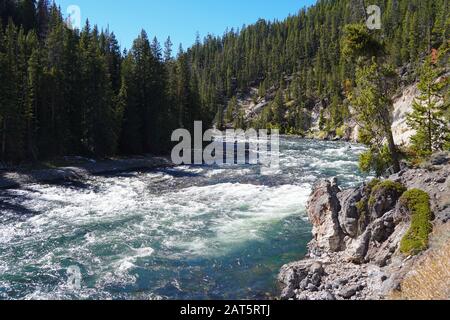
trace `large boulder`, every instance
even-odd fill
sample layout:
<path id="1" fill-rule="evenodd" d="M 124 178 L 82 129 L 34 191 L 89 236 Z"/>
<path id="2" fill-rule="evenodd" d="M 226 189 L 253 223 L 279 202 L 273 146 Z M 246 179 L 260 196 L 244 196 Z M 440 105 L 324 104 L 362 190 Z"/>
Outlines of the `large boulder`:
<path id="1" fill-rule="evenodd" d="M 341 191 L 337 185 L 337 179 L 320 181 L 315 187 L 313 192 L 308 202 L 308 215 L 313 227 L 313 233 L 315 244 L 318 248 L 327 252 L 337 252 L 343 250 L 343 244 L 344 234 L 340 226 L 339 219 L 339 213 L 341 208 L 338 195 Z"/>
<path id="2" fill-rule="evenodd" d="M 394 209 L 399 199 L 407 189 L 400 183 L 389 180 L 386 180 L 379 183 L 373 187 L 368 203 L 369 212 L 371 217 L 371 221 L 381 218 L 384 214 Z"/>
<path id="3" fill-rule="evenodd" d="M 347 250 L 347 255 L 349 262 L 355 263 L 356 264 L 360 264 L 364 263 L 369 247 L 370 242 L 372 238 L 372 231 L 369 227 L 362 236 L 361 236 L 356 240 L 352 242 L 352 243 Z"/>
<path id="4" fill-rule="evenodd" d="M 358 204 L 362 200 L 363 196 L 362 192 L 363 187 L 358 189 L 352 189 L 341 192 L 339 195 L 341 206 L 341 210 L 339 214 L 339 222 L 342 229 L 345 234 L 352 238 L 356 238 L 358 235 L 360 215 L 358 208 Z"/>

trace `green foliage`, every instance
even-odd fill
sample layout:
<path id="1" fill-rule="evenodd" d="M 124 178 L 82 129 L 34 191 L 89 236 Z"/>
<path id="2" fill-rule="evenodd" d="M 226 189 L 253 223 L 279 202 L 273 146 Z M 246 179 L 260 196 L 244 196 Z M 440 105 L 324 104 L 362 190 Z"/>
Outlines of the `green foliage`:
<path id="1" fill-rule="evenodd" d="M 382 176 L 392 165 L 392 159 L 391 154 L 387 146 L 383 146 L 380 150 L 376 148 L 372 148 L 366 151 L 360 155 L 359 162 L 359 166 L 361 171 L 367 173 L 375 172 L 376 176 L 378 177 Z"/>
<path id="2" fill-rule="evenodd" d="M 371 189 L 373 194 L 381 190 L 390 190 L 394 191 L 399 194 L 403 194 L 406 190 L 405 186 L 403 184 L 389 180 L 383 180 L 383 181 L 373 184 Z"/>
<path id="3" fill-rule="evenodd" d="M 400 246 L 401 252 L 406 255 L 415 255 L 427 249 L 429 241 L 429 236 L 432 230 L 432 225 L 431 223 L 432 215 L 430 207 L 430 197 L 426 192 L 416 189 L 412 189 L 405 193 L 400 200 L 403 205 L 411 212 L 411 227 L 402 240 Z"/>
<path id="4" fill-rule="evenodd" d="M 336 137 L 337 135 L 340 139 L 341 138 L 345 137 L 346 133 L 346 132 L 348 128 L 346 125 L 342 125 L 342 126 L 337 128 L 336 131 Z"/>
<path id="5" fill-rule="evenodd" d="M 356 203 L 356 207 L 358 212 L 359 219 L 358 220 L 358 234 L 362 234 L 364 231 L 366 226 L 367 226 L 369 218 L 368 207 L 369 203 L 369 199 L 372 193 L 372 191 L 380 182 L 380 180 L 376 179 L 372 179 L 365 187 L 364 192 L 366 196 L 363 197 L 360 201 Z"/>
<path id="6" fill-rule="evenodd" d="M 208 124 L 228 122 L 241 127 L 247 126 L 241 109 L 224 115 L 229 99 L 259 86 L 259 96 L 275 96 L 275 101 L 266 108 L 253 125 L 263 128 L 279 128 L 285 132 L 305 133 L 310 127 L 312 104 L 323 100 L 326 112 L 321 125 L 325 131 L 335 129 L 343 125 L 350 115 L 342 93 L 350 91 L 349 84 L 356 82 L 359 89 L 368 84 L 369 108 L 382 110 L 383 116 L 390 107 L 386 86 L 380 86 L 376 80 L 384 84 L 387 77 L 379 60 L 375 75 L 365 82 L 355 78 L 356 60 L 370 61 L 370 57 L 388 53 L 384 60 L 396 66 L 417 61 L 420 54 L 432 44 L 445 46 L 448 35 L 447 0 L 438 0 L 429 5 L 421 0 L 384 0 L 379 4 L 386 13 L 383 17 L 385 26 L 382 31 L 370 32 L 359 23 L 362 18 L 351 0 L 319 0 L 315 5 L 281 21 L 270 22 L 262 20 L 238 30 L 231 29 L 220 37 L 209 35 L 186 51 L 181 50 L 175 59 L 172 54 L 172 42 L 168 38 L 162 50 L 157 40 L 150 41 L 144 31 L 136 40 L 130 51 L 122 53 L 113 33 L 87 25 L 80 32 L 68 29 L 57 6 L 45 0 L 3 0 L 0 12 L 0 161 L 12 162 L 74 154 L 102 157 L 117 154 L 166 152 L 171 131 L 179 126 L 191 130 L 194 120 L 202 120 Z M 366 128 L 368 133 L 386 133 L 387 124 L 379 121 L 383 117 L 376 116 Z M 375 153 L 380 155 L 384 139 L 390 134 L 374 134 Z"/>
<path id="7" fill-rule="evenodd" d="M 438 99 L 444 87 L 448 87 L 449 81 L 448 79 L 438 82 L 437 80 L 439 72 L 435 64 L 432 63 L 431 57 L 428 57 L 423 66 L 420 73 L 420 81 L 418 87 L 421 95 L 413 102 L 413 112 L 408 115 L 408 125 L 417 132 L 411 139 L 413 150 L 421 157 L 428 157 L 434 152 L 443 150 L 450 141 L 450 130 L 448 118 L 445 118 L 445 112 L 449 110 L 447 103 L 439 104 Z"/>
<path id="8" fill-rule="evenodd" d="M 88 21 L 80 32 L 67 28 L 60 11 L 56 5 L 49 6 L 47 1 L 40 1 L 35 9 L 31 1 L 20 1 L 20 6 L 14 8 L 14 2 L 9 2 L 7 24 L 0 22 L 0 160 L 13 163 L 29 160 L 45 159 L 70 154 L 103 157 L 116 154 L 155 153 L 168 152 L 171 131 L 180 124 L 189 128 L 195 119 L 211 121 L 207 116 L 203 117 L 196 78 L 192 76 L 190 63 L 186 54 L 180 54 L 176 62 L 171 59 L 171 43 L 167 41 L 165 47 L 165 62 L 157 39 L 150 42 L 144 30 L 135 41 L 130 51 L 122 53 L 114 34 L 107 31 L 100 32 L 96 26 L 91 27 Z"/>
<path id="9" fill-rule="evenodd" d="M 385 180 L 373 179 L 365 186 L 364 191 L 364 196 L 360 201 L 356 203 L 356 207 L 358 212 L 358 222 L 359 234 L 362 234 L 370 220 L 369 207 L 371 207 L 375 204 L 376 200 L 376 196 L 381 192 L 390 194 L 395 193 L 400 196 L 406 192 L 406 187 L 399 183 L 389 180 Z"/>
<path id="10" fill-rule="evenodd" d="M 236 96 L 234 96 L 228 103 L 225 120 L 228 123 L 232 123 L 236 112 L 237 112 L 238 108 L 238 104 Z"/>
<path id="11" fill-rule="evenodd" d="M 355 110 L 357 120 L 361 127 L 360 132 L 360 138 L 361 142 L 369 146 L 370 150 L 360 156 L 360 166 L 363 171 L 368 172 L 374 170 L 378 176 L 381 176 L 386 169 L 392 166 L 396 172 L 400 171 L 400 167 L 397 148 L 394 142 L 392 130 L 392 121 L 391 112 L 393 108 L 393 104 L 390 98 L 389 88 L 387 86 L 391 73 L 390 69 L 379 65 L 374 57 L 370 63 L 361 65 L 357 68 L 356 77 L 356 86 L 349 96 L 350 101 Z"/>
<path id="12" fill-rule="evenodd" d="M 369 30 L 365 24 L 350 24 L 345 26 L 344 31 L 344 36 L 342 42 L 342 51 L 343 55 L 349 59 L 354 58 L 352 59 L 363 57 L 367 59 L 371 59 L 373 57 L 379 56 L 383 51 L 382 45 L 371 35 Z"/>

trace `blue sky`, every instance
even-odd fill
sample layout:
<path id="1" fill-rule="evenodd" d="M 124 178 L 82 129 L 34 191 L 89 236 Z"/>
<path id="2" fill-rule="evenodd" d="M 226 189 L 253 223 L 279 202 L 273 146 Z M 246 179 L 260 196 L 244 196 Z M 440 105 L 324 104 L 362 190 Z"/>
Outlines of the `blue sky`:
<path id="1" fill-rule="evenodd" d="M 152 39 L 155 35 L 162 44 L 169 35 L 174 43 L 174 51 L 178 48 L 180 42 L 185 49 L 193 44 L 197 31 L 203 37 L 209 33 L 217 35 L 222 35 L 226 28 L 237 27 L 255 22 L 260 18 L 271 20 L 276 19 L 282 20 L 290 14 L 296 14 L 302 7 L 312 5 L 317 0 L 129 0 L 125 1 L 109 0 L 55 0 L 65 14 L 69 5 L 76 5 L 80 7 L 83 24 L 87 17 L 92 24 L 96 24 L 101 28 L 109 27 L 116 35 L 122 48 L 129 48 L 141 29 L 145 29 Z"/>

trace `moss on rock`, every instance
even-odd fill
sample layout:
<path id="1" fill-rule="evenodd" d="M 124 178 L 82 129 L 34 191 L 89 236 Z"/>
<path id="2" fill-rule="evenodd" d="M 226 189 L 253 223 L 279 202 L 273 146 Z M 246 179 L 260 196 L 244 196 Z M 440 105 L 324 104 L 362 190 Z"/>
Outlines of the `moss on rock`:
<path id="1" fill-rule="evenodd" d="M 381 191 L 384 193 L 392 192 L 398 194 L 399 197 L 405 193 L 407 189 L 403 184 L 389 180 L 385 180 L 374 184 L 372 184 L 371 193 L 368 204 L 370 205 L 368 206 L 372 206 L 375 204 L 376 200 L 376 195 L 380 193 Z"/>
<path id="2" fill-rule="evenodd" d="M 428 248 L 429 240 L 429 236 L 433 228 L 431 223 L 432 215 L 430 204 L 430 196 L 425 192 L 418 189 L 413 189 L 404 193 L 400 200 L 402 205 L 404 205 L 411 213 L 411 226 L 409 230 L 403 238 L 400 244 L 400 251 L 406 255 L 416 255 Z"/>

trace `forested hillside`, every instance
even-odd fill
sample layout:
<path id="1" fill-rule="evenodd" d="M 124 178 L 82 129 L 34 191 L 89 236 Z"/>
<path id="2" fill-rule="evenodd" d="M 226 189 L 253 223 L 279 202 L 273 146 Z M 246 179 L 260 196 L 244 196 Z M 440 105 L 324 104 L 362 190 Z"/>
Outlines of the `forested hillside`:
<path id="1" fill-rule="evenodd" d="M 0 59 L 0 157 L 3 162 L 14 163 L 29 160 L 45 159 L 63 155 L 83 155 L 99 157 L 122 154 L 163 153 L 169 148 L 170 134 L 172 129 L 191 124 L 197 114 L 192 111 L 199 106 L 187 59 L 181 55 L 176 61 L 172 59 L 170 40 L 166 45 L 165 58 L 157 39 L 151 41 L 143 30 L 129 51 L 122 52 L 113 32 L 101 30 L 87 22 L 81 31 L 68 28 L 59 8 L 47 0 L 1 0 Z"/>
<path id="2" fill-rule="evenodd" d="M 82 30 L 72 30 L 67 27 L 59 8 L 47 0 L 0 0 L 0 160 L 10 163 L 49 158 L 64 155 L 84 155 L 99 157 L 121 154 L 164 153 L 170 146 L 170 134 L 174 128 L 184 127 L 190 129 L 194 120 L 202 120 L 209 124 L 223 125 L 225 112 L 236 121 L 242 118 L 235 98 L 253 87 L 259 87 L 259 96 L 264 96 L 269 91 L 278 91 L 273 102 L 252 125 L 260 127 L 278 127 L 287 132 L 299 132 L 306 126 L 303 122 L 312 105 L 319 100 L 324 102 L 330 115 L 321 125 L 338 128 L 349 114 L 346 93 L 354 84 L 356 63 L 342 53 L 342 40 L 345 24 L 365 21 L 364 0 L 320 0 L 318 4 L 280 22 L 259 21 L 253 25 L 225 32 L 223 36 L 208 36 L 184 52 L 181 47 L 174 59 L 170 38 L 161 46 L 157 39 L 151 40 L 143 30 L 130 50 L 122 51 L 112 31 L 99 29 L 87 22 Z M 426 54 L 448 43 L 448 0 L 381 0 L 376 3 L 383 10 L 382 30 L 372 32 L 372 36 L 382 43 L 387 62 L 395 68 L 409 64 L 410 71 L 418 67 Z M 237 121 L 237 126 L 247 126 L 241 121 Z M 416 77 L 412 72 L 410 82 Z"/>
<path id="3" fill-rule="evenodd" d="M 219 37 L 208 36 L 202 45 L 199 41 L 188 53 L 195 73 L 199 79 L 202 97 L 207 104 L 217 106 L 219 112 L 225 101 L 231 100 L 230 109 L 236 108 L 235 100 L 230 98 L 241 92 L 247 92 L 250 86 L 259 88 L 258 97 L 264 97 L 269 90 L 277 92 L 272 108 L 266 108 L 254 126 L 266 127 L 272 125 L 286 131 L 292 130 L 296 132 L 302 131 L 305 126 L 308 110 L 319 100 L 329 107 L 329 123 L 322 123 L 323 126 L 339 127 L 349 114 L 348 109 L 343 102 L 355 79 L 356 60 L 342 54 L 342 39 L 346 25 L 367 20 L 365 9 L 370 3 L 380 6 L 382 14 L 382 30 L 373 30 L 372 35 L 383 44 L 387 62 L 394 67 L 408 66 L 408 70 L 416 70 L 419 66 L 422 58 L 434 48 L 438 48 L 449 39 L 450 21 L 448 15 L 449 9 L 447 0 L 387 0 L 373 1 L 351 0 L 322 0 L 313 7 L 301 10 L 298 14 L 280 22 L 269 22 L 262 20 L 241 30 L 232 30 Z M 234 118 L 238 118 L 239 110 L 229 110 L 228 114 L 234 114 Z M 412 73 L 407 81 L 415 80 L 416 75 Z M 281 118 L 287 112 L 288 118 Z M 218 116 L 218 122 L 224 121 Z"/>

